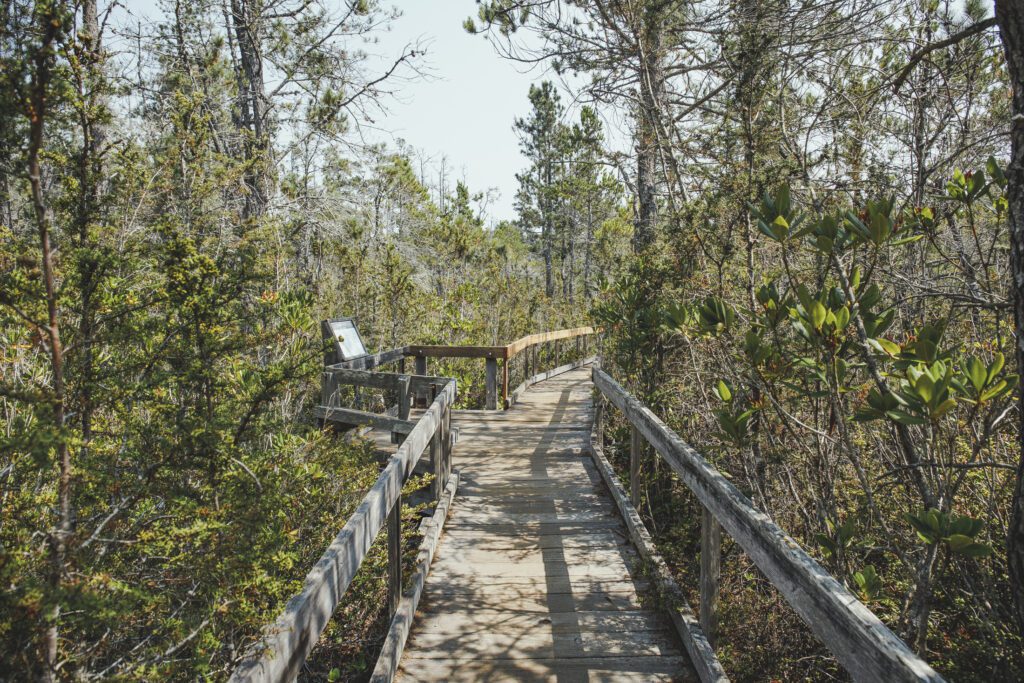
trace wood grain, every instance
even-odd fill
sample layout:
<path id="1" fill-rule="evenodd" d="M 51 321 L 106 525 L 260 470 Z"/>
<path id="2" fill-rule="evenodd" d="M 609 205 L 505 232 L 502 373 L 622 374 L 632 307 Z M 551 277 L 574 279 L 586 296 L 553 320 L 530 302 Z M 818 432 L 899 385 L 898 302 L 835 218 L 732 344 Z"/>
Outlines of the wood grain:
<path id="1" fill-rule="evenodd" d="M 599 368 L 593 368 L 593 379 L 600 392 L 625 415 L 725 530 L 739 544 L 825 646 L 829 648 L 848 672 L 858 681 L 939 681 L 943 680 L 928 664 L 915 654 L 848 590 L 815 561 L 765 514 L 759 510 L 719 472 L 657 417 Z"/>
<path id="2" fill-rule="evenodd" d="M 460 483 L 402 661 L 398 681 L 485 680 L 698 680 L 667 614 L 653 606 L 652 586 L 635 575 L 640 558 L 590 454 L 589 438 L 593 414 L 589 369 L 568 368 L 530 386 L 511 409 L 503 412 L 455 411 L 453 417 L 462 437 L 453 455 L 460 472 Z"/>

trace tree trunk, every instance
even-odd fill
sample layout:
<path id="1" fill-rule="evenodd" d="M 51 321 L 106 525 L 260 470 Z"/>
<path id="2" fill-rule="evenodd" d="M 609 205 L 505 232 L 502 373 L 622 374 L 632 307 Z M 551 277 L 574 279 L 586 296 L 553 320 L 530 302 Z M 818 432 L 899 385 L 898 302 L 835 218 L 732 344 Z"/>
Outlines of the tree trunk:
<path id="1" fill-rule="evenodd" d="M 658 212 L 656 195 L 657 163 L 659 148 L 657 132 L 664 78 L 661 61 L 662 33 L 661 19 L 662 9 L 652 6 L 646 9 L 643 21 L 643 33 L 638 43 L 640 54 L 640 109 L 638 117 L 637 152 L 637 200 L 638 208 L 634 226 L 633 249 L 635 253 L 642 253 L 655 241 Z"/>
<path id="2" fill-rule="evenodd" d="M 1016 339 L 1015 352 L 1019 372 L 1024 379 L 1024 5 L 1018 0 L 996 0 L 996 13 L 1013 91 L 1011 141 L 1011 158 L 1007 171 L 1011 254 L 1010 252 L 1011 286 L 1014 305 Z M 1019 631 L 1024 635 L 1024 385 L 1018 389 L 1018 413 L 1020 421 L 1018 438 L 1021 449 L 1011 506 L 1011 519 L 1007 542 L 1007 554 L 1011 591 L 1013 595 Z"/>
<path id="3" fill-rule="evenodd" d="M 51 213 L 44 196 L 40 156 L 44 143 L 44 126 L 47 114 L 47 93 L 51 74 L 53 47 L 61 22 L 50 12 L 40 12 L 40 33 L 43 39 L 35 55 L 28 115 L 30 126 L 27 166 L 33 209 L 40 241 L 41 263 L 47 308 L 47 324 L 44 330 L 49 343 L 52 390 L 50 398 L 53 411 L 52 421 L 56 430 L 62 430 L 65 420 L 64 359 L 58 321 L 56 279 L 51 238 Z M 71 456 L 66 440 L 60 435 L 55 446 L 58 469 L 58 519 L 47 537 L 50 567 L 47 579 L 49 593 L 41 646 L 43 662 L 40 681 L 54 681 L 58 657 L 58 624 L 61 612 L 60 594 L 65 573 L 67 548 L 73 529 L 70 489 L 71 479 Z"/>
<path id="4" fill-rule="evenodd" d="M 244 207 L 244 217 L 249 218 L 259 217 L 265 213 L 270 193 L 270 142 L 267 120 L 268 110 L 258 32 L 258 18 L 255 14 L 251 0 L 231 0 L 231 18 L 239 52 L 238 72 L 240 119 L 243 129 L 250 137 L 245 143 L 245 159 L 251 163 L 246 173 L 247 194 Z"/>
<path id="5" fill-rule="evenodd" d="M 81 441 L 79 456 L 82 462 L 87 462 L 93 434 L 92 425 L 95 408 L 93 390 L 96 380 L 94 354 L 96 330 L 96 314 L 94 298 L 98 284 L 100 266 L 97 260 L 92 232 L 100 211 L 103 191 L 103 149 L 107 134 L 106 127 L 94 113 L 104 107 L 101 39 L 96 0 L 84 0 L 82 4 L 82 45 L 83 87 L 80 120 L 82 143 L 78 169 L 81 187 L 77 219 L 78 227 L 78 245 L 81 254 L 77 260 L 80 282 L 79 320 L 80 368 L 77 397 L 77 409 L 80 415 Z"/>

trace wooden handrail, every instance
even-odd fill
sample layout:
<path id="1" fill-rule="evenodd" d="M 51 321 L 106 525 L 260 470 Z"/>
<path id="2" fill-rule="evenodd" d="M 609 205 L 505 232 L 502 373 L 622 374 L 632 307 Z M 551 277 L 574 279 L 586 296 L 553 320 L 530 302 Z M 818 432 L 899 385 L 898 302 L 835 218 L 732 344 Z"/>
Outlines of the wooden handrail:
<path id="1" fill-rule="evenodd" d="M 595 328 L 587 326 L 529 335 L 516 340 L 505 347 L 506 351 L 506 359 L 510 359 L 528 347 L 547 342 L 586 336 L 596 333 Z"/>
<path id="2" fill-rule="evenodd" d="M 398 605 L 398 597 L 401 592 L 401 566 L 400 525 L 401 491 L 428 446 L 435 460 L 435 488 L 439 496 L 448 483 L 446 479 L 451 472 L 451 412 L 456 396 L 456 385 L 453 379 L 444 379 L 436 397 L 409 432 L 356 510 L 307 576 L 299 594 L 290 599 L 281 615 L 263 631 L 262 637 L 248 649 L 229 680 L 235 683 L 284 683 L 294 680 L 323 631 L 381 529 L 387 524 L 389 539 L 389 589 L 393 614 Z M 391 381 L 345 373 L 338 373 L 340 379 L 371 386 L 390 385 Z M 408 376 L 395 376 L 407 387 L 409 383 Z"/>
<path id="3" fill-rule="evenodd" d="M 597 366 L 591 374 L 599 392 L 623 413 L 636 432 L 648 442 L 694 494 L 711 517 L 737 542 L 821 641 L 834 655 L 855 680 L 868 682 L 885 681 L 943 681 L 941 677 L 892 632 L 861 602 L 812 558 L 766 514 L 756 509 L 748 498 L 646 407 Z M 702 603 L 714 596 L 701 594 Z M 702 580 L 702 593 L 707 590 Z"/>
<path id="4" fill-rule="evenodd" d="M 516 356 L 526 350 L 542 344 L 568 339 L 579 338 L 595 334 L 600 331 L 590 326 L 539 333 L 525 336 L 503 346 L 410 345 L 403 348 L 405 355 L 416 358 L 416 374 L 426 374 L 426 358 L 482 358 L 486 359 L 485 376 L 485 409 L 509 408 L 509 362 Z M 397 349 L 389 352 L 388 360 L 393 360 Z M 500 381 L 498 375 L 498 364 L 500 360 L 502 364 Z"/>

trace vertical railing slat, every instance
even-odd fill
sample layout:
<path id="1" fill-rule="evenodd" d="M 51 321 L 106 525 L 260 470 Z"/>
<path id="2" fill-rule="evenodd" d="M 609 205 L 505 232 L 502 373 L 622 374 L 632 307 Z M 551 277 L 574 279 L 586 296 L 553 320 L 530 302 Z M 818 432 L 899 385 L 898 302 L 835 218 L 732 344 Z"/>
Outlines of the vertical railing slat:
<path id="1" fill-rule="evenodd" d="M 702 506 L 701 544 L 700 559 L 700 624 L 712 646 L 715 647 L 718 627 L 718 615 L 717 608 L 719 593 L 721 554 L 721 528 L 708 509 Z"/>
<path id="2" fill-rule="evenodd" d="M 401 596 L 402 588 L 402 559 L 401 516 L 402 498 L 400 493 L 387 519 L 388 569 L 388 596 L 389 618 L 396 613 Z"/>

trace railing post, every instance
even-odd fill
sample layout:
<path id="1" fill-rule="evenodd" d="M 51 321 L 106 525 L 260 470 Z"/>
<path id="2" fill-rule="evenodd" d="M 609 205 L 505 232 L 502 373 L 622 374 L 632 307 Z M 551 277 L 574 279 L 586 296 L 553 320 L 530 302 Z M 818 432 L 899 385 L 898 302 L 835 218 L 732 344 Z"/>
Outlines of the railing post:
<path id="1" fill-rule="evenodd" d="M 443 417 L 442 423 L 431 439 L 429 444 L 430 454 L 434 477 L 433 486 L 433 496 L 435 501 L 439 501 L 443 494 L 445 483 L 444 471 L 445 465 L 444 461 L 443 426 Z"/>
<path id="2" fill-rule="evenodd" d="M 410 393 L 411 377 L 403 374 L 399 376 L 398 385 L 398 411 L 397 418 L 407 420 L 409 416 L 411 399 Z M 404 435 L 393 432 L 391 436 L 392 443 L 399 444 L 404 440 Z"/>
<path id="3" fill-rule="evenodd" d="M 427 375 L 427 360 L 426 356 L 416 356 L 414 362 L 415 374 L 421 376 Z M 423 389 L 417 392 L 416 401 L 416 407 L 425 408 L 427 404 L 426 393 L 426 389 Z"/>
<path id="4" fill-rule="evenodd" d="M 631 501 L 634 507 L 639 508 L 641 495 L 640 480 L 641 461 L 643 446 L 643 438 L 637 427 L 631 425 L 630 466 L 630 495 Z"/>
<path id="5" fill-rule="evenodd" d="M 452 452 L 451 421 L 452 409 L 450 405 L 445 408 L 442 424 L 441 453 L 442 460 L 444 464 L 443 469 L 443 482 L 442 493 L 447 484 L 451 476 L 452 468 Z"/>
<path id="6" fill-rule="evenodd" d="M 321 392 L 321 406 L 338 407 L 337 403 L 337 385 L 334 373 L 326 371 L 322 373 Z"/>
<path id="7" fill-rule="evenodd" d="M 711 512 L 702 506 L 700 573 L 700 625 L 713 648 L 716 642 L 718 623 L 717 605 L 719 594 L 721 547 L 721 529 Z"/>
<path id="8" fill-rule="evenodd" d="M 497 360 L 494 358 L 486 358 L 485 385 L 486 394 L 485 399 L 485 409 L 489 410 L 493 410 L 497 408 Z"/>
<path id="9" fill-rule="evenodd" d="M 509 359 L 506 357 L 502 362 L 501 400 L 501 408 L 505 410 L 508 406 L 509 369 Z"/>
<path id="10" fill-rule="evenodd" d="M 387 521 L 388 549 L 388 595 L 389 617 L 393 616 L 397 610 L 400 601 L 402 589 L 402 563 L 401 516 L 402 498 L 400 493 L 394 505 L 389 513 Z"/>
<path id="11" fill-rule="evenodd" d="M 530 377 L 530 356 L 532 347 L 527 347 L 522 353 L 523 360 L 524 374 L 524 382 L 528 381 Z"/>

